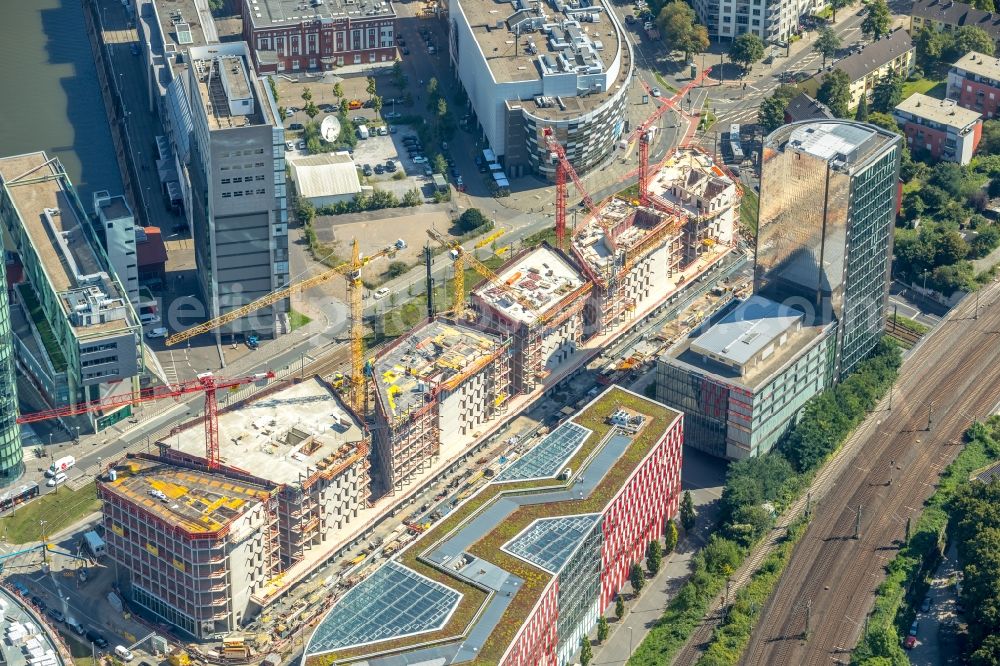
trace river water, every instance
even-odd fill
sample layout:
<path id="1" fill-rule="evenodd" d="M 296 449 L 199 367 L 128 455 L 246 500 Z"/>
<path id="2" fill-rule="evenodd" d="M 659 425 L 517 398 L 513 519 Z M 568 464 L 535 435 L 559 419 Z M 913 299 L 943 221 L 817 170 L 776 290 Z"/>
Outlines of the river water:
<path id="1" fill-rule="evenodd" d="M 122 193 L 121 179 L 84 23 L 81 0 L 0 0 L 4 10 L 0 19 L 0 155 L 5 156 L 43 150 L 61 160 L 89 213 L 91 192 L 107 188 L 113 195 Z"/>

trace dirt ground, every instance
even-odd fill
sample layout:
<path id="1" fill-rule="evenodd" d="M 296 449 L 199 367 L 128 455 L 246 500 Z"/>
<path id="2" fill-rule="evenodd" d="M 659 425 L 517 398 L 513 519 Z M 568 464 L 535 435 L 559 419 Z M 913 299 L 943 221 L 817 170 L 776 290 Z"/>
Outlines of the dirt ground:
<path id="1" fill-rule="evenodd" d="M 318 239 L 325 244 L 336 243 L 338 254 L 346 256 L 355 237 L 359 240 L 362 253 L 369 254 L 394 243 L 398 239 L 403 239 L 408 247 L 398 253 L 394 260 L 413 264 L 421 259 L 423 246 L 428 239 L 427 230 L 432 227 L 445 233 L 452 225 L 447 205 L 433 206 L 425 205 L 417 213 L 412 209 L 392 209 L 374 212 L 339 216 L 317 217 L 314 223 Z M 384 272 L 389 263 L 380 261 L 366 270 L 366 279 L 373 280 L 379 276 L 377 272 Z"/>

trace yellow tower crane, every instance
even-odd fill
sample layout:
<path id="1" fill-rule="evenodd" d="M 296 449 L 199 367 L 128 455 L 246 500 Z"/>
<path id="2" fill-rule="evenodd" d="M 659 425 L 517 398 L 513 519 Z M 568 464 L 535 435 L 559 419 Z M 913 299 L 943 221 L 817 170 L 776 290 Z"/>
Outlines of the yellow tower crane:
<path id="1" fill-rule="evenodd" d="M 526 310 L 534 314 L 539 320 L 543 319 L 542 314 L 535 308 L 533 304 L 500 278 L 496 273 L 476 258 L 473 254 L 468 252 L 458 243 L 453 241 L 434 229 L 428 229 L 427 234 L 440 244 L 452 250 L 455 258 L 454 279 L 454 310 L 456 318 L 460 318 L 464 311 L 464 265 L 467 263 L 478 273 L 492 285 L 500 289 L 509 295 Z"/>
<path id="2" fill-rule="evenodd" d="M 174 345 L 237 320 L 255 311 L 325 282 L 339 275 L 346 275 L 350 305 L 350 346 L 351 356 L 350 397 L 352 406 L 360 413 L 364 403 L 363 312 L 361 270 L 371 260 L 395 253 L 395 248 L 387 247 L 368 256 L 362 256 L 359 249 L 359 242 L 354 240 L 351 260 L 307 279 L 295 282 L 225 314 L 170 336 L 165 341 L 167 346 Z"/>

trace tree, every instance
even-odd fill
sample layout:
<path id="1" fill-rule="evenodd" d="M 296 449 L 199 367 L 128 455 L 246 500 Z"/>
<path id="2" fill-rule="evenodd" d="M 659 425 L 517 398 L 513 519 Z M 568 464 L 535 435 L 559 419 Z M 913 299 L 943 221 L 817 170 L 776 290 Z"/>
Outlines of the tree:
<path id="1" fill-rule="evenodd" d="M 381 96 L 376 95 L 372 99 L 372 107 L 376 114 L 379 114 L 383 106 L 383 100 Z"/>
<path id="2" fill-rule="evenodd" d="M 211 12 L 214 14 L 222 11 L 224 7 L 224 0 L 209 0 L 208 4 Z"/>
<path id="3" fill-rule="evenodd" d="M 841 45 L 841 40 L 838 34 L 830 27 L 826 26 L 821 29 L 813 46 L 813 50 L 822 55 L 822 66 L 825 70 L 827 59 L 835 57 L 837 51 Z"/>
<path id="4" fill-rule="evenodd" d="M 881 113 L 888 114 L 892 114 L 895 108 L 903 100 L 903 88 L 904 82 L 902 77 L 894 72 L 890 72 L 876 83 L 872 93 L 872 110 Z"/>
<path id="5" fill-rule="evenodd" d="M 676 524 L 672 519 L 668 522 L 665 537 L 664 553 L 672 553 L 676 547 L 678 540 L 678 532 Z"/>
<path id="6" fill-rule="evenodd" d="M 401 204 L 405 207 L 415 207 L 423 204 L 423 197 L 419 189 L 415 188 L 411 188 L 405 192 Z M 397 173 L 403 173 L 401 171 Z"/>
<path id="7" fill-rule="evenodd" d="M 433 99 L 438 95 L 438 81 L 436 77 L 432 77 L 428 82 L 426 89 L 428 96 Z"/>
<path id="8" fill-rule="evenodd" d="M 634 592 L 637 596 L 644 587 L 645 577 L 641 567 L 638 563 L 634 563 L 630 570 L 630 582 Z"/>
<path id="9" fill-rule="evenodd" d="M 387 268 L 386 274 L 389 279 L 392 279 L 400 276 L 404 274 L 408 271 L 408 265 L 402 261 L 391 261 Z"/>
<path id="10" fill-rule="evenodd" d="M 753 64 L 761 60 L 764 56 L 764 45 L 761 39 L 756 35 L 752 33 L 745 33 L 733 40 L 728 54 L 731 61 L 740 65 L 744 73 L 748 73 Z"/>
<path id="11" fill-rule="evenodd" d="M 376 81 L 374 77 L 368 76 L 370 77 L 366 77 L 367 84 L 366 87 L 366 91 L 370 98 L 374 97 L 376 93 Z"/>
<path id="12" fill-rule="evenodd" d="M 340 112 L 343 117 L 346 117 L 349 110 L 349 101 L 345 98 L 340 99 Z M 344 124 L 342 121 L 341 125 L 344 126 Z"/>
<path id="13" fill-rule="evenodd" d="M 338 82 L 333 85 L 333 94 L 339 99 L 344 97 L 344 92 L 343 88 L 342 83 Z"/>
<path id="14" fill-rule="evenodd" d="M 868 4 L 867 14 L 861 24 L 861 29 L 864 34 L 869 35 L 876 40 L 889 33 L 891 21 L 891 13 L 885 0 L 875 0 Z"/>
<path id="15" fill-rule="evenodd" d="M 624 616 L 626 611 L 625 606 L 624 600 L 620 592 L 616 597 L 615 608 L 615 612 L 616 616 L 620 621 Z"/>
<path id="16" fill-rule="evenodd" d="M 589 666 L 593 659 L 593 650 L 589 638 L 585 635 L 581 636 L 580 643 L 581 652 L 580 655 L 580 662 L 581 666 Z"/>
<path id="17" fill-rule="evenodd" d="M 598 620 L 597 630 L 598 628 L 597 638 L 599 643 L 603 643 L 608 637 L 610 631 L 608 622 L 605 616 L 601 615 Z"/>
<path id="18" fill-rule="evenodd" d="M 665 43 L 670 44 L 673 48 L 684 52 L 685 61 L 689 60 L 692 54 L 700 53 L 707 49 L 710 44 L 706 28 L 697 23 L 695 13 L 691 6 L 682 0 L 673 0 L 661 9 L 657 19 Z"/>
<path id="19" fill-rule="evenodd" d="M 834 115 L 840 118 L 848 117 L 850 98 L 850 81 L 846 73 L 839 69 L 836 69 L 825 76 L 817 94 L 817 99 L 828 107 Z"/>
<path id="20" fill-rule="evenodd" d="M 315 116 L 319 114 L 319 109 L 313 101 L 309 100 L 303 110 L 308 115 L 310 119 L 315 118 Z"/>
<path id="21" fill-rule="evenodd" d="M 439 123 L 447 114 L 448 110 L 446 100 L 442 97 L 437 100 L 437 106 L 436 113 Z"/>
<path id="22" fill-rule="evenodd" d="M 931 70 L 938 64 L 946 50 L 950 49 L 952 37 L 950 33 L 935 30 L 925 25 L 917 35 L 914 41 L 916 46 L 918 63 L 925 70 Z"/>
<path id="23" fill-rule="evenodd" d="M 697 514 L 690 491 L 685 491 L 682 500 L 680 508 L 680 519 L 685 531 L 689 531 L 695 526 L 697 518 Z"/>
<path id="24" fill-rule="evenodd" d="M 868 120 L 869 123 L 890 131 L 897 134 L 902 134 L 895 119 L 890 114 L 873 111 L 869 113 Z"/>
<path id="25" fill-rule="evenodd" d="M 867 122 L 869 114 L 868 113 L 867 96 L 863 94 L 855 113 L 855 120 L 859 122 Z"/>
<path id="26" fill-rule="evenodd" d="M 448 167 L 446 158 L 440 154 L 436 154 L 432 161 L 432 168 L 434 172 L 442 175 L 446 173 Z"/>
<path id="27" fill-rule="evenodd" d="M 995 42 L 986 31 L 976 26 L 964 26 L 957 31 L 955 37 L 954 48 L 956 59 L 971 51 L 974 51 L 989 56 L 993 56 L 995 52 Z"/>
<path id="28" fill-rule="evenodd" d="M 977 9 L 988 12 L 992 12 L 996 11 L 996 6 L 993 0 L 972 0 L 971 4 Z"/>
<path id="29" fill-rule="evenodd" d="M 1000 155 L 1000 121 L 991 119 L 983 121 L 982 131 L 982 135 L 978 151 L 980 155 Z"/>
<path id="30" fill-rule="evenodd" d="M 830 5 L 832 9 L 832 22 L 836 24 L 836 14 L 837 10 L 845 7 L 850 4 L 851 0 L 831 0 Z"/>
<path id="31" fill-rule="evenodd" d="M 490 224 L 490 220 L 477 208 L 469 208 L 460 215 L 457 222 L 458 228 L 464 233 L 479 229 L 485 225 Z"/>
<path id="32" fill-rule="evenodd" d="M 306 86 L 301 94 L 301 98 L 307 103 L 311 101 L 313 97 L 310 88 Z"/>
<path id="33" fill-rule="evenodd" d="M 651 575 L 656 575 L 658 572 L 662 563 L 663 552 L 663 548 L 658 540 L 654 539 L 648 543 L 646 553 L 646 566 Z"/>
<path id="34" fill-rule="evenodd" d="M 785 120 L 785 111 L 787 107 L 787 100 L 782 99 L 772 95 L 766 98 L 762 101 L 758 110 L 758 122 L 761 126 L 765 134 L 769 134 L 784 124 Z"/>

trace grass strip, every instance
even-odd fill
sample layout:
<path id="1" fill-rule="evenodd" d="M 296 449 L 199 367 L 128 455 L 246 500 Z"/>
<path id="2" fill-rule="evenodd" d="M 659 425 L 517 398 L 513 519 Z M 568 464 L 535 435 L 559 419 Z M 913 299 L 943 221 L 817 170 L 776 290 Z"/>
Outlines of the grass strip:
<path id="1" fill-rule="evenodd" d="M 43 533 L 46 537 L 62 530 L 89 514 L 100 509 L 101 504 L 96 494 L 95 483 L 92 481 L 78 490 L 72 490 L 64 486 L 59 488 L 57 492 L 51 492 L 19 508 L 12 514 L 0 519 L 0 532 L 7 543 L 22 544 L 42 541 Z"/>

